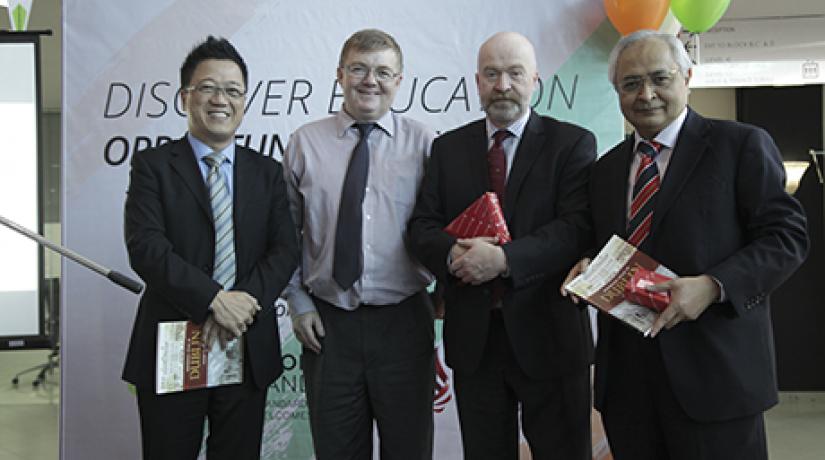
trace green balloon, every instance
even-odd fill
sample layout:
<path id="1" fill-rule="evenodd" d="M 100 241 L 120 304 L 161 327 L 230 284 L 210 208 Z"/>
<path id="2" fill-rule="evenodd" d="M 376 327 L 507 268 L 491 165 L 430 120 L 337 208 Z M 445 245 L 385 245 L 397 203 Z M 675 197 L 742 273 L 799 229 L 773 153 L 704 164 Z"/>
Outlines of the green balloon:
<path id="1" fill-rule="evenodd" d="M 685 30 L 696 33 L 701 33 L 709 29 L 718 22 L 729 6 L 730 0 L 671 0 L 670 7 L 673 14 L 681 23 Z"/>

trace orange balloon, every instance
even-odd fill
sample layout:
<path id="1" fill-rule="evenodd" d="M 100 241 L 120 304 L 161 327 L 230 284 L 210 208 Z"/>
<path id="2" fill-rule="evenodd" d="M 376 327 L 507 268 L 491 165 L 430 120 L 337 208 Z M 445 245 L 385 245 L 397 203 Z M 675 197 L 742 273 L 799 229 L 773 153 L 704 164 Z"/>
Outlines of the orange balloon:
<path id="1" fill-rule="evenodd" d="M 619 33 L 624 36 L 641 29 L 647 29 L 658 30 L 668 12 L 670 4 L 670 0 L 604 0 L 604 5 L 606 13 L 611 22 Z"/>

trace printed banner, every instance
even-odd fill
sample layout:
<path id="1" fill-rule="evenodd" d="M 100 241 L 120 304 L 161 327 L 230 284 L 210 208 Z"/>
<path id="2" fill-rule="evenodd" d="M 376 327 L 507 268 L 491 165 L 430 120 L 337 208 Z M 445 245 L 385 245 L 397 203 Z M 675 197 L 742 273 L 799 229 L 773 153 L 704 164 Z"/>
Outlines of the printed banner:
<path id="1" fill-rule="evenodd" d="M 386 30 L 396 38 L 404 53 L 403 80 L 392 109 L 444 131 L 483 116 L 474 78 L 478 46 L 496 31 L 513 30 L 525 34 L 536 46 L 541 82 L 533 100 L 536 111 L 583 125 L 597 134 L 599 151 L 604 152 L 622 138 L 623 125 L 615 94 L 606 77 L 606 59 L 618 35 L 605 19 L 601 0 L 571 0 L 563 2 L 515 0 L 507 5 L 507 15 L 483 1 L 447 2 L 442 1 L 386 2 L 363 0 L 356 7 L 336 1 L 254 0 L 149 0 L 138 2 L 63 1 L 64 28 L 63 187 L 63 238 L 66 245 L 113 269 L 129 272 L 121 221 L 131 154 L 184 134 L 187 125 L 177 96 L 180 64 L 190 49 L 209 34 L 229 38 L 243 55 L 250 72 L 246 112 L 238 133 L 238 142 L 279 160 L 291 132 L 304 123 L 338 112 L 344 96 L 334 77 L 343 40 L 359 29 L 370 27 Z M 62 304 L 62 380 L 61 455 L 63 459 L 113 458 L 134 459 L 141 457 L 136 403 L 120 376 L 138 298 L 74 264 L 63 266 L 65 292 Z M 270 388 L 264 437 L 263 459 L 309 459 L 313 457 L 300 368 L 300 347 L 292 332 L 285 306 L 277 304 L 286 372 Z M 443 390 L 436 401 L 436 459 L 460 458 L 461 454 L 449 369 L 442 368 L 438 378 Z"/>

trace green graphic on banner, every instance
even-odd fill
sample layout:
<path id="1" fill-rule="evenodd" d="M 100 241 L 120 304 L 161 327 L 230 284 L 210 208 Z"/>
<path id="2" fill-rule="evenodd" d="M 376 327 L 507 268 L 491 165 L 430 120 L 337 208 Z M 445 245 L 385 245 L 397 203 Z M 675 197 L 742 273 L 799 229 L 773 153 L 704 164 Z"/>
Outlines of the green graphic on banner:
<path id="1" fill-rule="evenodd" d="M 306 404 L 304 381 L 300 366 L 301 345 L 291 334 L 282 345 L 282 357 L 284 372 L 269 388 L 265 410 L 265 418 L 262 436 L 261 460 L 306 460 L 315 459 L 309 424 L 309 416 Z M 206 438 L 209 432 L 206 426 L 198 460 L 206 460 Z M 291 330 L 291 325 L 288 318 L 280 321 L 279 327 Z M 279 314 L 286 314 L 286 304 L 278 301 Z"/>
<path id="2" fill-rule="evenodd" d="M 11 13 L 12 21 L 13 19 L 14 30 L 19 31 L 25 30 L 27 23 L 26 16 L 27 18 L 27 11 L 22 5 L 18 4 L 18 5 L 14 7 Z"/>
<path id="3" fill-rule="evenodd" d="M 624 137 L 624 126 L 616 94 L 607 77 L 607 61 L 610 50 L 620 37 L 608 21 L 604 21 L 601 25 L 568 59 L 555 74 L 549 77 L 542 76 L 542 82 L 534 97 L 534 109 L 541 114 L 548 115 L 586 127 L 594 133 L 597 139 L 597 150 L 600 154 L 610 149 Z"/>
<path id="4" fill-rule="evenodd" d="M 268 460 L 302 460 L 314 458 L 314 454 L 309 426 L 309 414 L 306 404 L 304 379 L 300 366 L 301 347 L 295 336 L 290 336 L 282 345 L 284 372 L 269 388 L 263 433 L 261 458 Z M 280 326 L 284 326 L 283 321 Z"/>

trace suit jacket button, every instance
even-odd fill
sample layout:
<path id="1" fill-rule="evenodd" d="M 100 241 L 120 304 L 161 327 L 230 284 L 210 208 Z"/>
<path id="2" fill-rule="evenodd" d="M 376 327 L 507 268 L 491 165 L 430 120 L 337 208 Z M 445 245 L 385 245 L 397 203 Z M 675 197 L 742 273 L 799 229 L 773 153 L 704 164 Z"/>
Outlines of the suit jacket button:
<path id="1" fill-rule="evenodd" d="M 208 265 L 204 265 L 202 268 L 202 270 L 206 273 L 210 273 L 211 271 L 211 267 Z"/>

